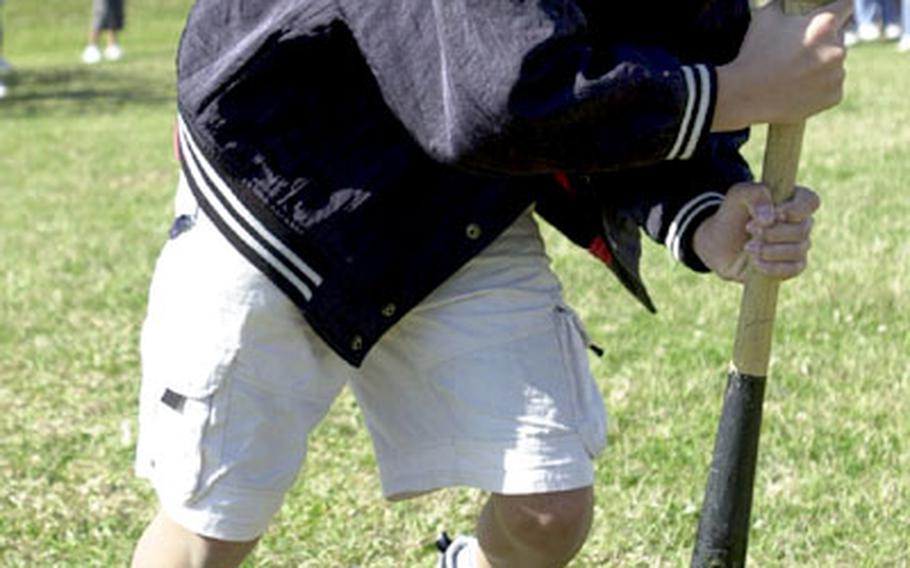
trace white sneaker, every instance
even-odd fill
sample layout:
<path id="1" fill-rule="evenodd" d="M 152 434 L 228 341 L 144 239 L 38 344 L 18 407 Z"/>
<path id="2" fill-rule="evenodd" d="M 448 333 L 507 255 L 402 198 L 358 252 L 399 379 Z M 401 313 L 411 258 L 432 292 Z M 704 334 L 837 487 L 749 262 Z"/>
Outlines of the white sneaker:
<path id="1" fill-rule="evenodd" d="M 843 36 L 844 42 L 844 47 L 851 47 L 857 44 L 859 41 L 858 35 L 855 31 L 849 30 L 850 31 L 845 31 Z"/>
<path id="2" fill-rule="evenodd" d="M 12 73 L 13 69 L 12 65 L 4 57 L 0 57 L 0 76 L 8 75 Z"/>
<path id="3" fill-rule="evenodd" d="M 870 42 L 879 40 L 881 37 L 881 30 L 877 25 L 869 23 L 859 25 L 858 32 L 859 41 Z"/>
<path id="4" fill-rule="evenodd" d="M 8 89 L 7 88 L 4 84 L 0 83 L 0 99 L 2 99 L 6 97 L 8 93 Z"/>
<path id="5" fill-rule="evenodd" d="M 116 61 L 122 58 L 123 54 L 122 48 L 117 44 L 111 44 L 106 47 L 103 52 L 104 58 L 110 61 Z"/>
<path id="6" fill-rule="evenodd" d="M 436 568 L 476 568 L 476 558 L 478 545 L 476 537 L 465 535 L 459 535 L 453 540 L 444 532 L 438 536 L 435 544 L 440 554 Z"/>
<path id="7" fill-rule="evenodd" d="M 100 49 L 95 45 L 88 45 L 83 51 L 81 57 L 82 62 L 89 65 L 97 63 L 101 61 L 102 55 Z"/>
<path id="8" fill-rule="evenodd" d="M 897 51 L 902 53 L 905 52 L 910 52 L 910 34 L 904 34 L 900 40 L 897 47 Z"/>
<path id="9" fill-rule="evenodd" d="M 884 36 L 886 40 L 896 40 L 901 37 L 902 31 L 901 26 L 895 23 L 892 23 L 885 26 L 884 31 Z"/>

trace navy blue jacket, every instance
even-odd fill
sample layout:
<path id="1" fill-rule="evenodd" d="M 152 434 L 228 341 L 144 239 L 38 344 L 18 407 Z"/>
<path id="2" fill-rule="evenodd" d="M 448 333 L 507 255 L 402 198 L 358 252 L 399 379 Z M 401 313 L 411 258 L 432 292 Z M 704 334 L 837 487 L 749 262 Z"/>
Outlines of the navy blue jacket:
<path id="1" fill-rule="evenodd" d="M 638 227 L 668 246 L 675 256 L 694 269 L 705 269 L 691 250 L 691 235 L 700 220 L 714 211 L 730 184 L 751 176 L 737 149 L 743 135 L 709 135 L 716 90 L 714 65 L 734 57 L 748 22 L 747 1 L 706 0 L 665 3 L 649 10 L 625 7 L 608 14 L 604 7 L 632 3 L 548 0 L 196 0 L 182 37 L 178 58 L 179 145 L 183 169 L 198 200 L 227 238 L 293 300 L 318 334 L 347 361 L 357 366 L 384 332 L 468 260 L 490 243 L 530 205 L 576 242 L 604 259 L 639 298 L 648 301 L 637 273 Z"/>

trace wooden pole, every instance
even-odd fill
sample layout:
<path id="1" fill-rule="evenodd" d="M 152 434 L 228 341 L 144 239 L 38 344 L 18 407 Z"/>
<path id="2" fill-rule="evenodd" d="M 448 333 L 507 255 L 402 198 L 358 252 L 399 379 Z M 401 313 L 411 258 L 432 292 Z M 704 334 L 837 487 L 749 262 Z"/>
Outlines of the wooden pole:
<path id="1" fill-rule="evenodd" d="M 692 562 L 693 568 L 718 568 L 745 566 L 756 467 L 760 435 L 764 392 L 770 357 L 778 291 L 778 282 L 750 268 L 743 292 L 730 372 L 724 399 L 706 491 L 701 513 Z M 775 203 L 786 201 L 793 196 L 801 151 L 805 121 L 793 124 L 773 124 L 769 126 L 762 176 L 763 183 L 769 186 Z M 784 0 L 784 10 L 789 15 L 805 14 L 829 2 L 829 0 Z"/>

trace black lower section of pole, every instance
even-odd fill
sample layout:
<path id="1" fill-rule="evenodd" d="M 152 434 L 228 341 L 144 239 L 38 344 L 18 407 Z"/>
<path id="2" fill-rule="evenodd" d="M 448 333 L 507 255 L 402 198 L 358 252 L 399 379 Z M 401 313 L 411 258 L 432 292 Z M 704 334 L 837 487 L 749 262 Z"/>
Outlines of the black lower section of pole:
<path id="1" fill-rule="evenodd" d="M 729 374 L 710 472 L 701 513 L 692 561 L 692 568 L 742 567 L 745 563 L 755 474 L 761 426 L 765 378 L 741 374 L 734 371 Z"/>

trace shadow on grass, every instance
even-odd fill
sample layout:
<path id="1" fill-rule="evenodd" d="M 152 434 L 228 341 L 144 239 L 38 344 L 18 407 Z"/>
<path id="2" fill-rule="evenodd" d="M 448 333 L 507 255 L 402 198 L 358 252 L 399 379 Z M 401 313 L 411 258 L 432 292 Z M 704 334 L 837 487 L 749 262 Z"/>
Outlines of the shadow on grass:
<path id="1" fill-rule="evenodd" d="M 37 115 L 81 116 L 95 114 L 109 114 L 125 107 L 157 107 L 173 105 L 175 94 L 173 82 L 159 80 L 163 73 L 125 64 L 114 64 L 105 66 L 91 67 L 66 66 L 19 70 L 13 75 L 2 80 L 8 88 L 8 96 L 0 101 L 0 118 L 24 118 Z"/>

